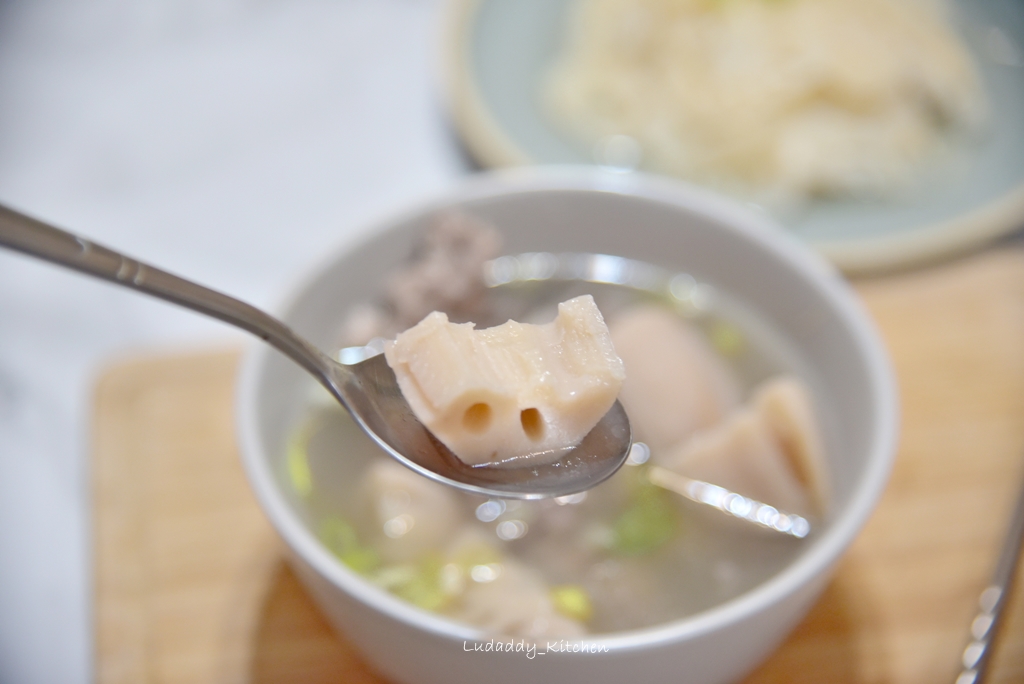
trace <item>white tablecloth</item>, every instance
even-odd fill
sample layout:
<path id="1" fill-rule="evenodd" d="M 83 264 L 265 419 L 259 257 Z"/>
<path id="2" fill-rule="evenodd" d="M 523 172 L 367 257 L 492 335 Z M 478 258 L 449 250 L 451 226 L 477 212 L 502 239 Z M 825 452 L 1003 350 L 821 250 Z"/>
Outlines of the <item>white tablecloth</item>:
<path id="1" fill-rule="evenodd" d="M 439 84 L 440 0 L 12 0 L 0 4 L 0 201 L 261 306 L 272 306 L 290 280 L 323 251 L 355 237 L 370 218 L 438 191 L 467 171 L 447 124 Z M 206 346 L 244 338 L 223 325 L 151 299 L 8 252 L 0 252 L 0 684 L 73 683 L 92 680 L 91 595 L 88 453 L 92 383 L 105 362 L 133 353 Z"/>

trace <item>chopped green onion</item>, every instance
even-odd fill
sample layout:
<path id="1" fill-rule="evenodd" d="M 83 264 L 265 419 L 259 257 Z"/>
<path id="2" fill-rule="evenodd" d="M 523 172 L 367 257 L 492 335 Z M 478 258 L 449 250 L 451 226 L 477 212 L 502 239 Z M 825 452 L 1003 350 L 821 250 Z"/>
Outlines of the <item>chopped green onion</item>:
<path id="1" fill-rule="evenodd" d="M 581 622 L 586 622 L 592 617 L 593 607 L 589 594 L 586 589 L 578 585 L 564 585 L 553 587 L 550 592 L 550 598 L 556 610 L 563 615 Z"/>
<path id="2" fill-rule="evenodd" d="M 631 503 L 612 525 L 612 550 L 622 555 L 631 556 L 642 555 L 653 552 L 665 544 L 675 533 L 678 526 L 677 513 L 667 493 L 652 484 L 638 484 Z"/>
<path id="3" fill-rule="evenodd" d="M 360 544 L 353 526 L 339 516 L 325 519 L 320 527 L 319 539 L 332 553 L 353 570 L 361 574 L 368 574 L 379 566 L 380 562 L 376 552 L 371 548 Z"/>
<path id="4" fill-rule="evenodd" d="M 442 570 L 443 564 L 439 558 L 431 556 L 412 567 L 414 571 L 402 581 L 388 588 L 399 597 L 425 610 L 436 611 L 444 607 L 451 598 L 442 585 Z"/>
<path id="5" fill-rule="evenodd" d="M 312 428 L 308 424 L 293 433 L 287 445 L 286 454 L 286 465 L 289 478 L 293 488 L 299 496 L 305 498 L 312 492 L 312 477 L 307 454 Z"/>
<path id="6" fill-rule="evenodd" d="M 414 581 L 417 571 L 415 565 L 409 564 L 386 566 L 373 573 L 370 578 L 373 583 L 390 591 Z"/>
<path id="7" fill-rule="evenodd" d="M 733 357 L 738 355 L 743 351 L 745 344 L 744 334 L 738 328 L 731 324 L 723 321 L 719 321 L 714 324 L 710 332 L 711 341 L 716 350 L 726 356 Z"/>

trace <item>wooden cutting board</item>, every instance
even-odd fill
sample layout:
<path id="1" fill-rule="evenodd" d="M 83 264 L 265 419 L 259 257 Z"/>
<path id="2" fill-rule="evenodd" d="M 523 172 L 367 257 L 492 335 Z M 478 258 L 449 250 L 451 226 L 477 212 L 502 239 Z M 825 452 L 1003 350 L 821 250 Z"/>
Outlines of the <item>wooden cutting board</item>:
<path id="1" fill-rule="evenodd" d="M 842 562 L 828 590 L 785 645 L 744 684 L 933 684 L 953 681 L 980 590 L 986 586 L 1024 470 L 1024 249 L 1005 247 L 931 269 L 862 282 L 857 287 L 879 323 L 897 368 L 902 394 L 902 440 L 892 480 L 874 517 Z M 282 547 L 256 505 L 239 464 L 233 434 L 233 390 L 237 352 L 138 359 L 111 367 L 99 381 L 95 406 L 95 494 L 96 672 L 99 684 L 178 684 L 380 682 L 353 650 L 331 631 L 283 561 Z M 1024 582 L 1018 582 L 990 682 L 1024 682 Z"/>

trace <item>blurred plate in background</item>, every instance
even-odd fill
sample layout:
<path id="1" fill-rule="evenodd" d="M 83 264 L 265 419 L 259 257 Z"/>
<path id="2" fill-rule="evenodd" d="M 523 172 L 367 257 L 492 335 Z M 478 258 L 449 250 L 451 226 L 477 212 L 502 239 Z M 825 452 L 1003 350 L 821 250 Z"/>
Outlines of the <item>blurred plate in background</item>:
<path id="1" fill-rule="evenodd" d="M 991 104 L 992 117 L 985 135 L 940 172 L 930 172 L 911 192 L 889 201 L 815 200 L 798 215 L 781 218 L 786 225 L 848 273 L 874 271 L 909 265 L 975 246 L 1024 226 L 1024 4 L 1015 0 L 961 0 L 956 3 L 960 33 L 977 60 Z M 461 136 L 477 161 L 488 167 L 528 164 L 594 163 L 586 149 L 559 133 L 542 112 L 540 82 L 560 50 L 572 0 L 451 0 L 448 72 L 452 112 Z"/>

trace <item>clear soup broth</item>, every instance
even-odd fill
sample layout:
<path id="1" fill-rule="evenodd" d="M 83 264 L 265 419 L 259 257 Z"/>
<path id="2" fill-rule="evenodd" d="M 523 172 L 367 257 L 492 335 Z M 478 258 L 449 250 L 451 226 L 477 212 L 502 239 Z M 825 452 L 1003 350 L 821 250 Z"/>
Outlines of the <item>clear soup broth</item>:
<path id="1" fill-rule="evenodd" d="M 655 448 L 634 450 L 634 457 L 612 478 L 586 493 L 542 501 L 492 500 L 459 492 L 416 475 L 385 456 L 326 393 L 311 385 L 309 402 L 288 446 L 287 469 L 298 506 L 311 530 L 344 563 L 371 582 L 420 607 L 504 636 L 571 637 L 644 628 L 689 616 L 732 599 L 778 573 L 806 547 L 806 541 L 764 531 L 703 508 L 647 481 L 644 471 L 665 456 Z M 478 321 L 478 328 L 512 319 L 528 322 L 551 321 L 557 303 L 581 294 L 592 294 L 613 331 L 619 318 L 639 306 L 659 306 L 690 328 L 723 364 L 745 401 L 759 384 L 778 375 L 796 376 L 813 390 L 816 382 L 781 336 L 737 302 L 685 275 L 673 275 L 633 262 L 598 256 L 581 265 L 551 254 L 501 258 L 488 264 L 487 320 Z"/>

